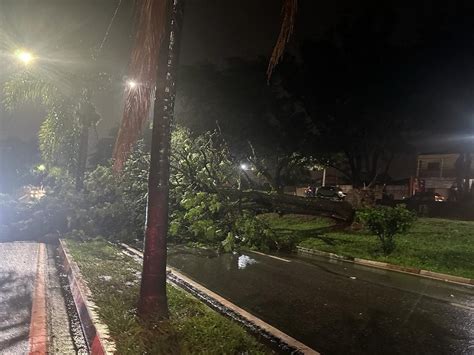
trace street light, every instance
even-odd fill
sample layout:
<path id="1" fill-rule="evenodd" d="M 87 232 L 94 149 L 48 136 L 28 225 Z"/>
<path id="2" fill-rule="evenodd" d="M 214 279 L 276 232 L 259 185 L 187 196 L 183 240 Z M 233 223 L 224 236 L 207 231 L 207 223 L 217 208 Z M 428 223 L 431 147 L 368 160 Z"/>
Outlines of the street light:
<path id="1" fill-rule="evenodd" d="M 34 60 L 34 56 L 30 52 L 23 50 L 17 50 L 15 53 L 15 57 L 23 64 L 26 66 L 28 66 Z"/>
<path id="2" fill-rule="evenodd" d="M 133 80 L 129 80 L 128 82 L 127 80 L 127 84 L 129 88 L 129 89 L 133 89 L 137 87 L 138 83 L 137 82 Z"/>

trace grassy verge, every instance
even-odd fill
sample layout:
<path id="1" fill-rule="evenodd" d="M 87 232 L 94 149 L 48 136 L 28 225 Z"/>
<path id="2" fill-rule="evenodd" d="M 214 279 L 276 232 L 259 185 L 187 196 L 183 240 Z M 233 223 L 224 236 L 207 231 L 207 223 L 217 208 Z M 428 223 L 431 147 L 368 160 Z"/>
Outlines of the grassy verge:
<path id="1" fill-rule="evenodd" d="M 286 215 L 280 216 L 275 213 L 265 214 L 259 215 L 259 219 L 266 223 L 275 233 L 271 233 L 271 242 L 263 243 L 255 243 L 254 248 L 264 252 L 267 252 L 274 249 L 284 252 L 290 252 L 295 249 L 298 244 L 304 237 L 306 233 L 310 233 L 316 229 L 328 227 L 335 223 L 329 219 L 314 216 L 294 215 Z"/>
<path id="2" fill-rule="evenodd" d="M 77 263 L 92 292 L 93 299 L 97 306 L 99 315 L 103 322 L 108 325 L 112 337 L 116 342 L 118 354 L 182 354 L 186 353 L 205 354 L 270 353 L 267 349 L 241 327 L 230 320 L 220 315 L 185 292 L 169 286 L 168 291 L 170 314 L 170 321 L 153 330 L 148 329 L 140 323 L 135 315 L 135 310 L 139 289 L 140 266 L 136 261 L 121 253 L 119 249 L 101 240 L 97 240 L 84 243 L 68 240 L 67 244 L 74 259 Z"/>
<path id="3" fill-rule="evenodd" d="M 267 214 L 260 215 L 260 218 L 270 224 L 272 228 L 276 229 L 279 233 L 288 234 L 292 234 L 296 231 L 304 236 L 304 232 L 311 232 L 316 229 L 328 227 L 335 223 L 331 219 L 317 216 L 297 215 L 292 214 L 280 216 L 275 213 L 269 213 Z"/>
<path id="4" fill-rule="evenodd" d="M 301 246 L 343 255 L 381 261 L 399 265 L 413 267 L 470 278 L 474 278 L 474 222 L 426 218 L 419 218 L 407 235 L 396 237 L 397 247 L 395 251 L 388 256 L 383 255 L 376 237 L 364 231 L 354 232 L 332 232 L 322 233 L 318 231 L 322 223 L 321 218 L 290 216 L 283 218 L 273 215 L 266 215 L 266 219 L 275 229 L 279 233 L 283 235 L 293 235 Z"/>

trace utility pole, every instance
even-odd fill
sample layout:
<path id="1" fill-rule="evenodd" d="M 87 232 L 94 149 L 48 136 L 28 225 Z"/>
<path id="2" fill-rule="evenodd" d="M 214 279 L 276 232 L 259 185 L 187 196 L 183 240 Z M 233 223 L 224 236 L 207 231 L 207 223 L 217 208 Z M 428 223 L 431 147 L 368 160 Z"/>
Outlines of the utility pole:
<path id="1" fill-rule="evenodd" d="M 151 150 L 151 160 L 149 173 L 144 256 L 140 296 L 138 308 L 139 314 L 143 319 L 162 318 L 168 318 L 168 307 L 166 291 L 166 269 L 169 202 L 170 152 L 172 123 L 173 119 L 176 88 L 176 75 L 178 64 L 183 15 L 184 0 L 166 0 L 166 21 L 163 40 L 158 56 Z"/>

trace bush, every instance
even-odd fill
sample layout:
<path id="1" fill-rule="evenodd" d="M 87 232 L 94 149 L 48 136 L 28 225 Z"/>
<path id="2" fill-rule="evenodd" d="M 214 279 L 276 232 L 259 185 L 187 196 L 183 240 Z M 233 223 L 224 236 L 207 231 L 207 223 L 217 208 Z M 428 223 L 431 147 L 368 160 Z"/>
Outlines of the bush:
<path id="1" fill-rule="evenodd" d="M 402 234 L 406 233 L 416 219 L 415 214 L 402 205 L 395 207 L 379 206 L 362 210 L 357 213 L 357 218 L 369 231 L 377 236 L 381 243 L 382 250 L 386 254 L 390 254 L 396 247 L 395 239 L 394 239 L 397 234 Z"/>

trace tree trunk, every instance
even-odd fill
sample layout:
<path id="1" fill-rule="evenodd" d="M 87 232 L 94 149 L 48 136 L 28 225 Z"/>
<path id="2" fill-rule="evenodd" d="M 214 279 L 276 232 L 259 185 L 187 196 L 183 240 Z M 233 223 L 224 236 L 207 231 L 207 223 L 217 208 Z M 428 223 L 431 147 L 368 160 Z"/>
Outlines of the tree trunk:
<path id="1" fill-rule="evenodd" d="M 242 209 L 246 209 L 261 213 L 270 212 L 275 212 L 283 214 L 299 214 L 325 216 L 349 223 L 353 221 L 355 211 L 349 202 L 307 198 L 283 194 L 274 194 L 257 191 L 241 191 L 233 189 L 226 189 L 224 190 L 218 190 L 219 193 L 240 201 Z"/>
<path id="2" fill-rule="evenodd" d="M 275 171 L 275 175 L 272 180 L 273 189 L 274 189 L 277 194 L 283 194 L 284 192 L 284 187 L 282 183 L 282 177 L 281 175 L 282 167 L 280 166 L 279 165 Z"/>
<path id="3" fill-rule="evenodd" d="M 84 177 L 87 163 L 88 149 L 89 131 L 89 127 L 86 122 L 82 122 L 81 127 L 81 131 L 79 145 L 78 159 L 77 163 L 76 170 L 75 182 L 76 190 L 79 191 L 83 189 L 84 181 Z"/>
<path id="4" fill-rule="evenodd" d="M 151 159 L 148 186 L 148 199 L 147 204 L 143 270 L 138 311 L 142 318 L 155 319 L 168 318 L 168 308 L 166 290 L 166 273 L 167 243 L 169 200 L 170 155 L 171 126 L 173 118 L 175 94 L 176 71 L 178 62 L 184 0 L 167 0 L 167 21 L 165 28 L 163 43 L 160 50 L 158 61 L 154 109 L 151 151 Z"/>

